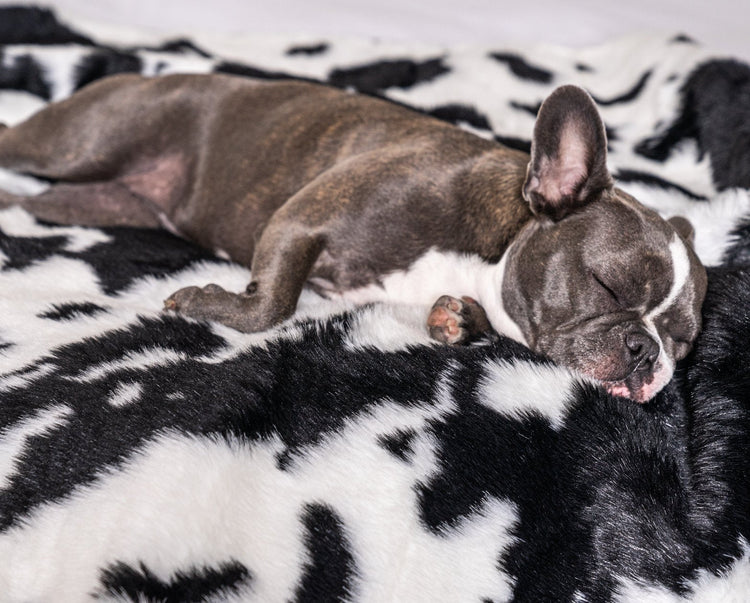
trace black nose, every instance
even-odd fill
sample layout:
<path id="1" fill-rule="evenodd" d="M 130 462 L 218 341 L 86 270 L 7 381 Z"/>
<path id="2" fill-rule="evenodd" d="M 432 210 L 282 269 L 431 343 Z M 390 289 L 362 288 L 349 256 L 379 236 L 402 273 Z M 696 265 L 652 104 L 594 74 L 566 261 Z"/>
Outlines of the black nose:
<path id="1" fill-rule="evenodd" d="M 632 364 L 641 369 L 651 369 L 658 358 L 660 349 L 658 343 L 651 337 L 644 333 L 638 331 L 629 333 L 625 337 L 625 344 L 632 356 Z"/>

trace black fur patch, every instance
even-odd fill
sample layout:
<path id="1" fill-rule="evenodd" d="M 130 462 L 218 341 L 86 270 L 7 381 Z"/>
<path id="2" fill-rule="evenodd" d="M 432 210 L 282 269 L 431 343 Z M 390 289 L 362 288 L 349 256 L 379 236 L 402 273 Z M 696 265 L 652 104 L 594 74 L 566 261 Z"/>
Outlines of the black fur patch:
<path id="1" fill-rule="evenodd" d="M 735 229 L 731 234 L 733 242 L 725 252 L 721 262 L 723 266 L 734 267 L 750 266 L 750 220 L 746 217 Z"/>
<path id="2" fill-rule="evenodd" d="M 97 594 L 121 598 L 126 597 L 132 601 L 148 601 L 174 603 L 183 603 L 205 601 L 220 596 L 224 597 L 239 594 L 250 585 L 252 577 L 247 568 L 237 561 L 228 561 L 215 568 L 208 567 L 192 568 L 176 572 L 172 578 L 167 581 L 161 580 L 142 562 L 135 568 L 123 562 L 117 562 L 102 570 L 100 580 L 103 592 Z"/>
<path id="3" fill-rule="evenodd" d="M 45 76 L 44 70 L 37 60 L 30 55 L 21 55 L 13 57 L 12 61 L 6 60 L 4 51 L 0 50 L 0 89 L 9 89 L 25 91 L 46 100 L 51 99 L 51 88 Z"/>
<path id="4" fill-rule="evenodd" d="M 746 539 L 750 534 L 750 462 L 747 452 L 750 448 L 750 375 L 746 367 L 750 365 L 750 348 L 746 345 L 750 338 L 750 321 L 746 312 L 738 310 L 737 301 L 750 299 L 750 267 L 739 269 L 713 269 L 709 271 L 709 286 L 704 309 L 704 324 L 687 371 L 687 382 L 690 392 L 688 415 L 691 426 L 691 466 L 695 472 L 692 477 L 691 517 L 696 527 L 698 540 L 701 545 L 697 556 L 699 563 L 714 571 L 726 567 L 729 557 L 739 557 L 738 535 Z"/>
<path id="5" fill-rule="evenodd" d="M 405 60 L 386 60 L 347 69 L 336 69 L 331 72 L 328 78 L 328 83 L 341 88 L 351 87 L 365 94 L 376 94 L 391 88 L 409 88 L 423 82 L 429 82 L 442 75 L 451 72 L 441 57 L 422 61 Z"/>
<path id="6" fill-rule="evenodd" d="M 494 53 L 490 53 L 490 57 L 497 61 L 507 65 L 513 74 L 522 79 L 540 83 L 548 84 L 553 81 L 553 72 L 540 67 L 532 65 L 519 55 L 511 53 L 503 53 L 498 52 Z"/>
<path id="7" fill-rule="evenodd" d="M 330 48 L 329 44 L 323 42 L 318 44 L 306 45 L 296 45 L 289 48 L 285 54 L 288 56 L 309 56 L 325 54 Z"/>
<path id="8" fill-rule="evenodd" d="M 213 55 L 207 51 L 193 43 L 190 39 L 179 38 L 174 40 L 170 40 L 152 49 L 157 52 L 161 52 L 187 54 L 193 54 L 205 58 L 212 58 Z"/>
<path id="9" fill-rule="evenodd" d="M 496 135 L 495 138 L 496 141 L 510 148 L 525 152 L 530 154 L 531 148 L 531 141 L 514 137 L 508 137 Z"/>
<path id="10" fill-rule="evenodd" d="M 510 106 L 514 109 L 522 111 L 536 117 L 541 107 L 542 103 L 540 102 L 532 105 L 532 104 L 523 103 L 518 101 L 511 101 Z"/>
<path id="11" fill-rule="evenodd" d="M 638 97 L 653 74 L 650 70 L 645 72 L 633 86 L 630 90 L 620 95 L 610 99 L 603 99 L 592 95 L 596 103 L 601 106 L 608 106 L 630 102 Z"/>
<path id="12" fill-rule="evenodd" d="M 355 563 L 342 520 L 331 508 L 320 504 L 307 504 L 302 519 L 305 530 L 304 541 L 308 550 L 309 560 L 304 566 L 304 571 L 300 584 L 295 593 L 297 603 L 317 603 L 350 601 L 353 594 L 352 581 L 356 573 Z"/>
<path id="13" fill-rule="evenodd" d="M 696 44 L 696 41 L 691 37 L 686 34 L 682 33 L 673 37 L 671 40 L 672 43 L 677 43 Z"/>
<path id="14" fill-rule="evenodd" d="M 213 72 L 263 79 L 275 80 L 282 79 L 306 79 L 297 77 L 287 73 L 275 71 L 271 71 L 248 65 L 236 62 L 226 61 L 222 61 L 215 66 Z"/>
<path id="15" fill-rule="evenodd" d="M 100 229 L 112 239 L 106 242 L 97 244 L 86 250 L 78 252 L 60 251 L 59 255 L 82 260 L 88 263 L 96 272 L 104 291 L 109 294 L 113 294 L 126 288 L 137 279 L 147 276 L 160 276 L 177 272 L 185 268 L 194 262 L 203 260 L 219 263 L 228 263 L 205 249 L 165 231 L 122 227 Z"/>
<path id="16" fill-rule="evenodd" d="M 54 13 L 46 8 L 19 5 L 0 7 L 0 45 L 17 44 L 31 44 L 52 45 L 73 43 L 84 45 L 93 45 L 91 39 L 72 30 L 58 21 Z"/>
<path id="17" fill-rule="evenodd" d="M 40 317 L 58 321 L 74 319 L 81 316 L 94 316 L 99 313 L 106 312 L 106 308 L 90 302 L 78 303 L 55 304 L 52 309 L 40 315 Z"/>
<path id="18" fill-rule="evenodd" d="M 134 54 L 112 49 L 99 49 L 85 57 L 75 66 L 75 87 L 80 88 L 89 83 L 107 76 L 122 73 L 139 73 L 142 69 L 142 63 L 140 58 Z"/>
<path id="19" fill-rule="evenodd" d="M 664 132 L 656 136 L 645 139 L 634 148 L 637 153 L 654 160 L 665 161 L 677 145 L 685 139 L 692 138 L 697 142 L 700 154 L 708 153 L 711 158 L 711 167 L 714 184 L 718 190 L 734 187 L 750 188 L 750 66 L 733 60 L 713 60 L 700 65 L 692 72 L 681 89 L 681 105 L 676 118 Z"/>
<path id="20" fill-rule="evenodd" d="M 0 230 L 0 249 L 9 259 L 0 267 L 3 271 L 24 269 L 37 261 L 44 260 L 54 255 L 64 253 L 64 247 L 68 241 L 67 237 L 63 236 L 33 237 L 17 237 L 8 235 Z"/>
<path id="21" fill-rule="evenodd" d="M 414 452 L 412 447 L 416 432 L 412 430 L 405 430 L 403 431 L 397 431 L 393 434 L 385 435 L 380 438 L 380 443 L 391 453 L 402 461 L 409 462 Z"/>
<path id="22" fill-rule="evenodd" d="M 705 201 L 706 198 L 693 192 L 686 188 L 651 173 L 634 170 L 624 169 L 618 169 L 614 175 L 616 179 L 621 182 L 641 182 L 647 185 L 657 187 L 666 190 L 674 190 L 685 196 L 698 201 Z"/>
<path id="23" fill-rule="evenodd" d="M 455 124 L 465 123 L 475 128 L 485 130 L 491 131 L 491 126 L 487 117 L 479 112 L 473 107 L 465 105 L 453 104 L 439 106 L 427 111 L 427 114 L 442 120 Z"/>

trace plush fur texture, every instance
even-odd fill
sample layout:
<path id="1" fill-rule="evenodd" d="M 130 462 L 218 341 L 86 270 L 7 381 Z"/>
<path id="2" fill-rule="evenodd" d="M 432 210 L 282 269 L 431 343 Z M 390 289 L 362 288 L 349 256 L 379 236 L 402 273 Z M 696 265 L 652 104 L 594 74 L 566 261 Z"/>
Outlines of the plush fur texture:
<path id="1" fill-rule="evenodd" d="M 148 48 L 126 48 L 93 40 L 41 10 L 0 9 L 0 119 L 9 123 L 97 78 L 119 71 L 218 71 L 274 77 L 299 76 L 385 96 L 519 148 L 527 147 L 537 105 L 555 85 L 571 81 L 588 88 L 601 105 L 609 136 L 611 166 L 622 186 L 667 215 L 683 214 L 693 219 L 699 255 L 712 266 L 702 335 L 672 382 L 653 402 L 642 406 L 620 399 L 503 337 L 456 349 L 430 342 L 424 324 L 427 309 L 386 304 L 350 309 L 305 292 L 295 319 L 268 333 L 250 335 L 160 312 L 161 299 L 181 286 L 212 281 L 237 291 L 249 281 L 247 270 L 164 232 L 129 229 L 88 229 L 39 223 L 18 208 L 0 212 L 0 601 L 132 600 L 137 601 L 702 601 L 746 602 L 750 588 L 750 386 L 748 233 L 746 171 L 725 167 L 727 144 L 741 157 L 750 152 L 731 85 L 745 87 L 746 66 L 712 60 L 708 52 L 684 37 L 623 39 L 599 48 L 406 48 L 353 40 L 248 39 L 231 54 L 185 40 Z M 2 185 L 35 192 L 45 184 L 0 173 Z M 691 125 L 676 137 L 674 123 Z"/>

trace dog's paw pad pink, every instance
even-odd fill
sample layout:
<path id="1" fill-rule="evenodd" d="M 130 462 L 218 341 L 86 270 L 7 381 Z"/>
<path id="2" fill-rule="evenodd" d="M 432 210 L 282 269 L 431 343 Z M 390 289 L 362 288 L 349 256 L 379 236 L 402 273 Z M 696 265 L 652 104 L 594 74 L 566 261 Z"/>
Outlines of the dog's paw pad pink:
<path id="1" fill-rule="evenodd" d="M 450 296 L 441 296 L 433 306 L 427 320 L 427 325 L 431 336 L 438 341 L 450 344 L 458 344 L 463 342 L 468 338 L 469 334 L 466 328 L 465 317 L 461 314 L 466 304 L 461 300 Z"/>

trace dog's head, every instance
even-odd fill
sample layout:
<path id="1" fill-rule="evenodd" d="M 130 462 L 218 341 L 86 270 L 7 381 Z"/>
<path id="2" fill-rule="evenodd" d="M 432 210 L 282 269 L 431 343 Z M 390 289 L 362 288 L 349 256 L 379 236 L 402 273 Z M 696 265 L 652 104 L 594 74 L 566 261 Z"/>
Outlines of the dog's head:
<path id="1" fill-rule="evenodd" d="M 542 105 L 534 130 L 531 157 L 522 193 L 536 217 L 522 232 L 507 253 L 502 292 L 503 304 L 531 348 L 602 382 L 611 393 L 642 402 L 649 400 L 671 379 L 676 362 L 688 354 L 701 326 L 701 308 L 707 284 L 706 272 L 692 248 L 692 229 L 685 219 L 664 220 L 615 186 L 606 166 L 606 133 L 592 98 L 579 87 L 565 86 L 557 89 Z"/>

